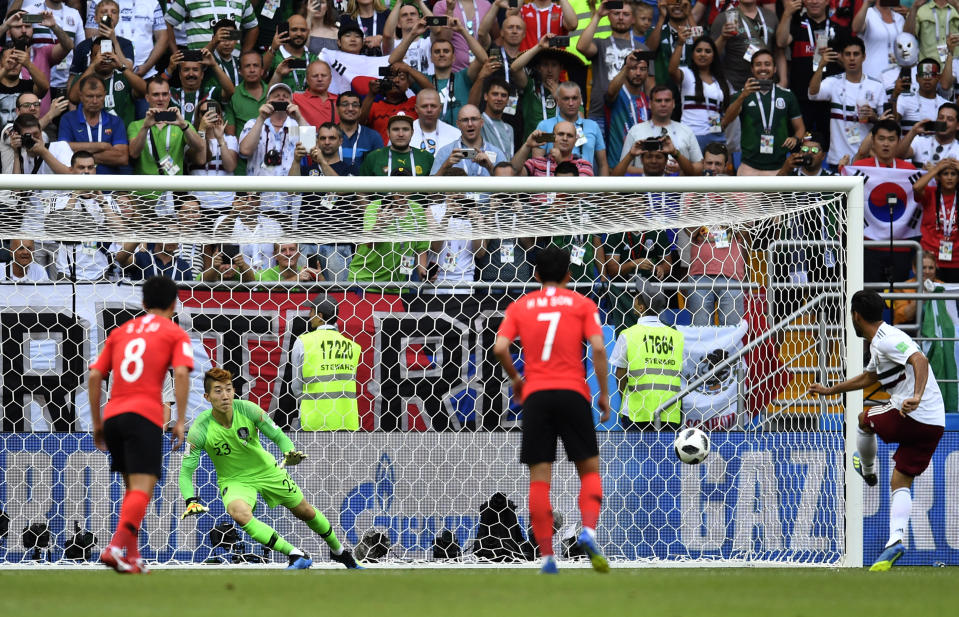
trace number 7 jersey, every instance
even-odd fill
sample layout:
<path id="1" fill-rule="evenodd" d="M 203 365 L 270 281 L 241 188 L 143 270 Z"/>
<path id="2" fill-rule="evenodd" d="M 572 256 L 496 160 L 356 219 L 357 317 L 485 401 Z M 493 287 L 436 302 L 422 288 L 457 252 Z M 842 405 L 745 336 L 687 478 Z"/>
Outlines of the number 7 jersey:
<path id="1" fill-rule="evenodd" d="M 526 383 L 523 390 L 523 397 L 540 390 L 574 390 L 590 400 L 590 391 L 587 383 L 584 362 L 584 341 L 595 335 L 603 336 L 597 306 L 593 301 L 574 291 L 557 287 L 545 287 L 538 291 L 522 296 L 507 308 L 498 335 L 511 340 L 518 338 L 523 349 L 524 375 Z"/>
<path id="2" fill-rule="evenodd" d="M 170 367 L 184 366 L 192 370 L 194 366 L 192 345 L 189 337 L 183 329 L 170 320 L 155 314 L 147 314 L 131 320 L 114 329 L 109 335 L 99 356 L 89 368 L 98 370 L 106 376 L 113 372 L 113 378 L 110 383 L 110 396 L 103 412 L 103 419 L 127 412 L 138 413 L 160 427 L 163 423 L 162 390 L 164 379 Z"/>

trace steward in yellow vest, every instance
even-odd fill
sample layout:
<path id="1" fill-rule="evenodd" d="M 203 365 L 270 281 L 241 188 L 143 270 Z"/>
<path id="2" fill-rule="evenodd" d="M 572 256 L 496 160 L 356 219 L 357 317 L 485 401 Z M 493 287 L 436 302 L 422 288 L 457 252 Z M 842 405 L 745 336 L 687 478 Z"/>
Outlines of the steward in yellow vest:
<path id="1" fill-rule="evenodd" d="M 625 430 L 655 430 L 654 412 L 682 389 L 682 377 L 684 336 L 679 331 L 660 322 L 658 316 L 666 305 L 665 296 L 641 291 L 634 300 L 634 309 L 640 316 L 637 324 L 623 331 L 617 339 L 610 362 L 616 369 L 616 375 L 621 394 L 621 423 Z M 660 414 L 661 428 L 678 429 L 681 424 L 681 403 L 676 402 Z"/>
<path id="2" fill-rule="evenodd" d="M 309 323 L 311 331 L 299 336 L 293 347 L 291 360 L 293 368 L 292 391 L 299 400 L 301 429 L 309 431 L 354 430 L 359 429 L 356 374 L 361 354 L 361 348 L 358 344 L 339 333 L 336 328 L 336 304 L 320 295 L 312 304 Z"/>

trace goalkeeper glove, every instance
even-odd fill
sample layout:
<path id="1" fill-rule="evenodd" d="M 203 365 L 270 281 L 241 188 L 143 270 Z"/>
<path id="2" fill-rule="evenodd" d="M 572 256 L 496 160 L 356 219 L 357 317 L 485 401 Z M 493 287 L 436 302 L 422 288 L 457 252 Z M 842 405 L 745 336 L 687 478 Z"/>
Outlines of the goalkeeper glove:
<path id="1" fill-rule="evenodd" d="M 291 466 L 299 464 L 303 459 L 307 458 L 306 454 L 300 451 L 292 450 L 284 454 L 283 466 Z"/>
<path id="2" fill-rule="evenodd" d="M 201 513 L 208 512 L 209 508 L 201 504 L 196 497 L 191 497 L 186 500 L 186 507 L 181 517 L 181 520 L 190 515 L 197 515 Z"/>

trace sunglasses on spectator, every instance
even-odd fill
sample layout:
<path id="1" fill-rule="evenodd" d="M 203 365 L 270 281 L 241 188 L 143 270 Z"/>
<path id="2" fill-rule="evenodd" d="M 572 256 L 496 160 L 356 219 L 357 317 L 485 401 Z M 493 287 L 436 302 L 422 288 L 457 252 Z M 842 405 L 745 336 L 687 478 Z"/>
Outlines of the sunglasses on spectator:
<path id="1" fill-rule="evenodd" d="M 801 153 L 806 153 L 817 154 L 821 152 L 821 148 L 812 146 L 801 146 Z"/>

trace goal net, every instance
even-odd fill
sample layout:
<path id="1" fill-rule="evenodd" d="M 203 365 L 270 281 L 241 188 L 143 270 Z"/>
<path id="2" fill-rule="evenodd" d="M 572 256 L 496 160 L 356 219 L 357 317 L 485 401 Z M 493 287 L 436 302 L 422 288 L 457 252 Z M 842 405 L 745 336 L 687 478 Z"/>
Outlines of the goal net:
<path id="1" fill-rule="evenodd" d="M 195 358 L 188 422 L 204 409 L 202 375 L 216 365 L 232 371 L 238 396 L 261 406 L 309 458 L 289 471 L 309 501 L 328 516 L 340 538 L 368 560 L 389 564 L 524 563 L 536 557 L 527 510 L 528 473 L 517 461 L 522 412 L 490 350 L 509 302 L 534 288 L 535 252 L 553 243 L 571 252 L 572 286 L 599 304 L 609 352 L 622 331 L 636 323 L 633 300 L 639 285 L 665 301 L 656 314 L 685 336 L 680 416 L 649 412 L 649 425 L 618 416 L 597 425 L 604 493 L 598 540 L 611 560 L 619 563 L 845 565 L 861 564 L 861 491 L 846 491 L 846 432 L 859 401 L 810 398 L 807 385 L 861 371 L 861 346 L 846 322 L 845 297 L 861 283 L 861 185 L 854 179 L 625 178 L 283 178 L 4 176 L 0 181 L 0 233 L 6 250 L 0 297 L 2 416 L 0 454 L 0 564 L 84 563 L 107 543 L 118 514 L 123 487 L 91 440 L 86 370 L 111 330 L 141 312 L 139 280 L 159 272 L 182 280 L 177 319 L 194 340 Z M 248 538 L 227 516 L 207 454 L 192 480 L 209 513 L 180 520 L 184 505 L 177 484 L 182 455 L 166 445 L 164 471 L 140 534 L 146 559 L 161 564 L 285 561 Z M 304 430 L 292 345 L 309 327 L 309 303 L 319 294 L 337 304 L 337 329 L 362 347 L 357 383 L 358 430 Z M 576 561 L 578 479 L 560 447 L 551 490 L 558 556 Z M 324 542 L 282 507 L 270 509 L 261 501 L 254 513 L 293 545 L 326 558 Z M 681 465 L 672 451 L 673 421 L 709 431 L 713 448 L 703 465 Z M 614 411 L 622 408 L 618 383 L 610 376 Z M 584 353 L 591 390 L 598 393 L 596 376 Z"/>

